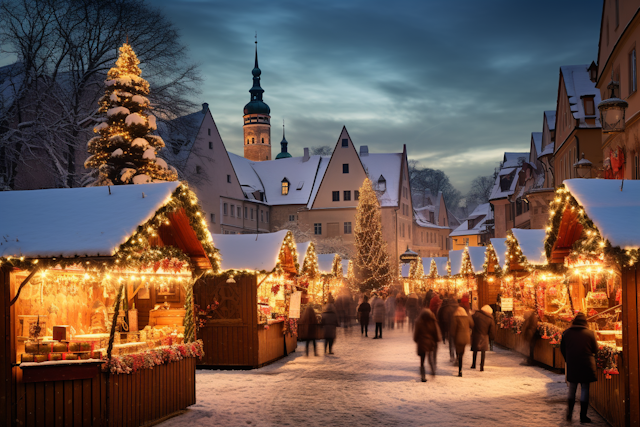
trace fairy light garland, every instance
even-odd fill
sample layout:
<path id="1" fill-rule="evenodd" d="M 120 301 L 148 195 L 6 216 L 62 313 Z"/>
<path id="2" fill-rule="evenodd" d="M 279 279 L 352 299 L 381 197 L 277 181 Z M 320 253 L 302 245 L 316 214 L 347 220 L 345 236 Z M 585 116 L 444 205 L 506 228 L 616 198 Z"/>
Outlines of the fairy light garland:
<path id="1" fill-rule="evenodd" d="M 343 279 L 342 259 L 340 255 L 336 253 L 332 262 L 331 273 L 335 278 L 339 279 Z"/>
<path id="2" fill-rule="evenodd" d="M 318 258 L 316 253 L 315 246 L 313 242 L 311 242 L 308 247 L 305 254 L 301 274 L 305 275 L 311 279 L 314 279 L 320 276 L 320 274 L 318 262 Z"/>

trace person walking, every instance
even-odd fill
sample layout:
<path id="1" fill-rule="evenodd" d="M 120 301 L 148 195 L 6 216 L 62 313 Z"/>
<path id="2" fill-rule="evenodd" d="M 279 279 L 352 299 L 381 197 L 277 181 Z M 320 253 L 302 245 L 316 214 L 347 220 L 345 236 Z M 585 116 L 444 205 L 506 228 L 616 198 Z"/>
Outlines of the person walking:
<path id="1" fill-rule="evenodd" d="M 314 355 L 318 357 L 316 345 L 317 331 L 317 326 L 318 322 L 315 311 L 311 305 L 307 306 L 307 307 L 299 321 L 299 325 L 298 332 L 300 340 L 306 341 L 306 356 L 310 355 L 309 354 L 309 343 L 313 341 Z"/>
<path id="2" fill-rule="evenodd" d="M 430 304 L 428 308 L 437 316 L 437 314 L 442 302 L 438 294 L 436 293 L 435 292 L 430 301 Z"/>
<path id="3" fill-rule="evenodd" d="M 462 369 L 463 357 L 466 346 L 470 340 L 470 330 L 473 326 L 473 319 L 469 316 L 464 308 L 460 306 L 455 310 L 453 317 L 451 329 L 451 339 L 454 344 L 456 352 L 458 366 L 459 370 L 458 377 L 462 377 Z"/>
<path id="4" fill-rule="evenodd" d="M 435 315 L 428 309 L 423 309 L 415 322 L 413 339 L 417 344 L 417 351 L 420 358 L 420 367 L 421 381 L 426 382 L 426 375 L 424 363 L 427 356 L 430 367 L 432 375 L 435 376 L 436 367 L 437 347 L 441 337 L 441 332 L 436 320 Z"/>
<path id="5" fill-rule="evenodd" d="M 358 307 L 358 317 L 361 327 L 361 336 L 363 333 L 365 337 L 368 337 L 369 316 L 371 311 L 371 307 L 368 302 L 368 298 L 365 294 L 363 297 L 363 301 Z"/>
<path id="6" fill-rule="evenodd" d="M 385 306 L 387 322 L 387 328 L 394 329 L 395 322 L 396 298 L 392 292 L 389 297 L 385 301 Z"/>
<path id="7" fill-rule="evenodd" d="M 385 320 L 385 305 L 383 300 L 379 296 L 375 301 L 372 307 L 373 317 L 375 324 L 375 334 L 374 339 L 382 339 L 382 325 Z"/>
<path id="8" fill-rule="evenodd" d="M 325 349 L 326 354 L 328 348 L 328 354 L 333 354 L 332 350 L 334 341 L 336 337 L 336 329 L 339 325 L 338 315 L 335 308 L 334 304 L 325 304 L 322 310 L 321 318 L 322 320 L 322 325 L 324 329 Z"/>
<path id="9" fill-rule="evenodd" d="M 409 330 L 413 331 L 415 324 L 417 318 L 420 312 L 419 301 L 418 296 L 415 292 L 411 292 L 408 297 L 406 304 L 406 311 L 408 320 Z"/>
<path id="10" fill-rule="evenodd" d="M 566 420 L 571 422 L 573 412 L 578 384 L 580 384 L 581 389 L 580 402 L 580 423 L 591 423 L 591 419 L 587 416 L 587 412 L 589 405 L 589 391 L 590 383 L 597 381 L 596 372 L 596 356 L 598 348 L 594 332 L 588 329 L 586 316 L 582 313 L 578 313 L 572 322 L 572 326 L 565 330 L 562 336 L 561 345 L 561 352 L 565 360 L 566 366 L 566 377 L 569 384 L 568 403 L 568 407 L 566 415 Z"/>
<path id="11" fill-rule="evenodd" d="M 425 308 L 429 308 L 430 306 L 430 301 L 433 296 L 434 292 L 432 289 L 429 289 L 426 294 L 424 299 L 423 306 Z"/>
<path id="12" fill-rule="evenodd" d="M 398 293 L 396 297 L 395 318 L 396 323 L 399 329 L 404 329 L 404 324 L 406 317 L 406 305 L 407 299 L 403 293 Z"/>
<path id="13" fill-rule="evenodd" d="M 534 356 L 534 351 L 536 342 L 539 337 L 538 327 L 539 319 L 537 312 L 534 310 L 525 313 L 525 321 L 522 327 L 522 335 L 524 340 L 529 343 L 529 356 L 526 363 L 528 365 L 535 365 Z"/>
<path id="14" fill-rule="evenodd" d="M 443 335 L 443 343 L 445 338 L 445 334 L 449 345 L 450 361 L 452 364 L 455 360 L 455 347 L 451 333 L 451 327 L 454 314 L 459 307 L 457 301 L 453 298 L 447 298 L 445 301 L 446 305 L 443 303 L 437 314 L 439 325 Z"/>
<path id="15" fill-rule="evenodd" d="M 473 359 L 471 369 L 476 369 L 477 352 L 481 351 L 480 370 L 484 372 L 485 354 L 489 349 L 489 341 L 495 339 L 495 323 L 492 315 L 493 311 L 489 305 L 485 305 L 479 310 L 474 313 L 472 317 L 473 321 L 473 327 L 471 337 L 471 349 L 473 352 Z"/>

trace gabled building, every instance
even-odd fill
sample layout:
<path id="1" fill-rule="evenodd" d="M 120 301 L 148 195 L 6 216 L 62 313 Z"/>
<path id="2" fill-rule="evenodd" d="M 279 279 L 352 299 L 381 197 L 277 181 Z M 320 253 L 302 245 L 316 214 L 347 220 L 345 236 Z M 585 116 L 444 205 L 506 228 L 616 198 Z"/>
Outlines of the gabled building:
<path id="1" fill-rule="evenodd" d="M 489 200 L 492 206 L 494 214 L 494 227 L 495 237 L 499 238 L 506 237 L 506 232 L 515 226 L 515 203 L 510 200 L 510 196 L 514 194 L 519 178 L 519 174 L 522 169 L 522 165 L 529 159 L 531 153 L 523 153 L 505 152 Z"/>
<path id="2" fill-rule="evenodd" d="M 452 249 L 455 250 L 463 249 L 470 246 L 487 246 L 493 236 L 490 226 L 493 215 L 490 202 L 477 206 L 468 218 L 463 221 L 461 225 L 451 232 L 450 236 L 452 241 Z"/>

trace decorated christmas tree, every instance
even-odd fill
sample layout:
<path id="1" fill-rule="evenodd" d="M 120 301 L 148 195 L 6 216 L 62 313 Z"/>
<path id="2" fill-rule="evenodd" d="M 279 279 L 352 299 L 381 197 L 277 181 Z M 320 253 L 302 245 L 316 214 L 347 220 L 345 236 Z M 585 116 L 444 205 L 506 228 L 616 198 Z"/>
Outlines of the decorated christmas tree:
<path id="1" fill-rule="evenodd" d="M 167 165 L 165 161 L 156 157 L 158 150 L 165 146 L 161 137 L 149 134 L 156 129 L 156 118 L 149 113 L 151 107 L 147 96 L 149 92 L 149 83 L 141 77 L 140 63 L 130 45 L 126 43 L 121 47 L 115 67 L 110 69 L 107 75 L 105 94 L 99 101 L 99 110 L 103 115 L 100 123 L 94 127 L 94 132 L 100 134 L 87 142 L 90 155 L 85 162 L 85 168 L 94 170 L 97 176 L 94 185 L 140 184 L 150 182 L 178 180 L 175 170 Z"/>
<path id="2" fill-rule="evenodd" d="M 338 279 L 342 279 L 343 275 L 342 260 L 339 254 L 335 254 L 332 264 L 331 273 Z"/>
<path id="3" fill-rule="evenodd" d="M 392 283 L 392 271 L 388 251 L 382 233 L 381 214 L 379 202 L 369 179 L 366 179 L 359 191 L 360 195 L 356 215 L 356 220 L 354 236 L 356 249 L 355 264 L 355 275 L 361 291 L 373 290 Z"/>

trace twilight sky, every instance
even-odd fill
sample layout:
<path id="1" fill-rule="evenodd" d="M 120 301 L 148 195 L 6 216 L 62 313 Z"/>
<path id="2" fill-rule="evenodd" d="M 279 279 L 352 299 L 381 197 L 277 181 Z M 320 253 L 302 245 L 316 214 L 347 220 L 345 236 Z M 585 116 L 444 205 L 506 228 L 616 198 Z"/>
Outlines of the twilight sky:
<path id="1" fill-rule="evenodd" d="M 577 0 L 524 2 L 479 0 L 440 1 L 408 0 L 393 1 L 327 0 L 316 2 L 286 0 L 260 1 L 154 0 L 151 4 L 159 6 L 178 27 L 194 61 L 200 63 L 204 83 L 199 101 L 208 103 L 227 149 L 242 155 L 242 108 L 249 100 L 254 53 L 254 32 L 258 31 L 259 57 L 265 101 L 271 106 L 273 154 L 279 152 L 282 119 L 286 119 L 286 132 L 291 154 L 300 156 L 304 147 L 335 144 L 344 124 L 356 145 L 368 145 L 371 152 L 400 152 L 406 143 L 410 159 L 418 159 L 424 166 L 444 170 L 458 189 L 466 193 L 474 176 L 491 174 L 505 151 L 529 151 L 531 131 L 542 131 L 543 110 L 555 110 L 560 65 L 589 64 L 597 56 L 602 0 Z"/>

